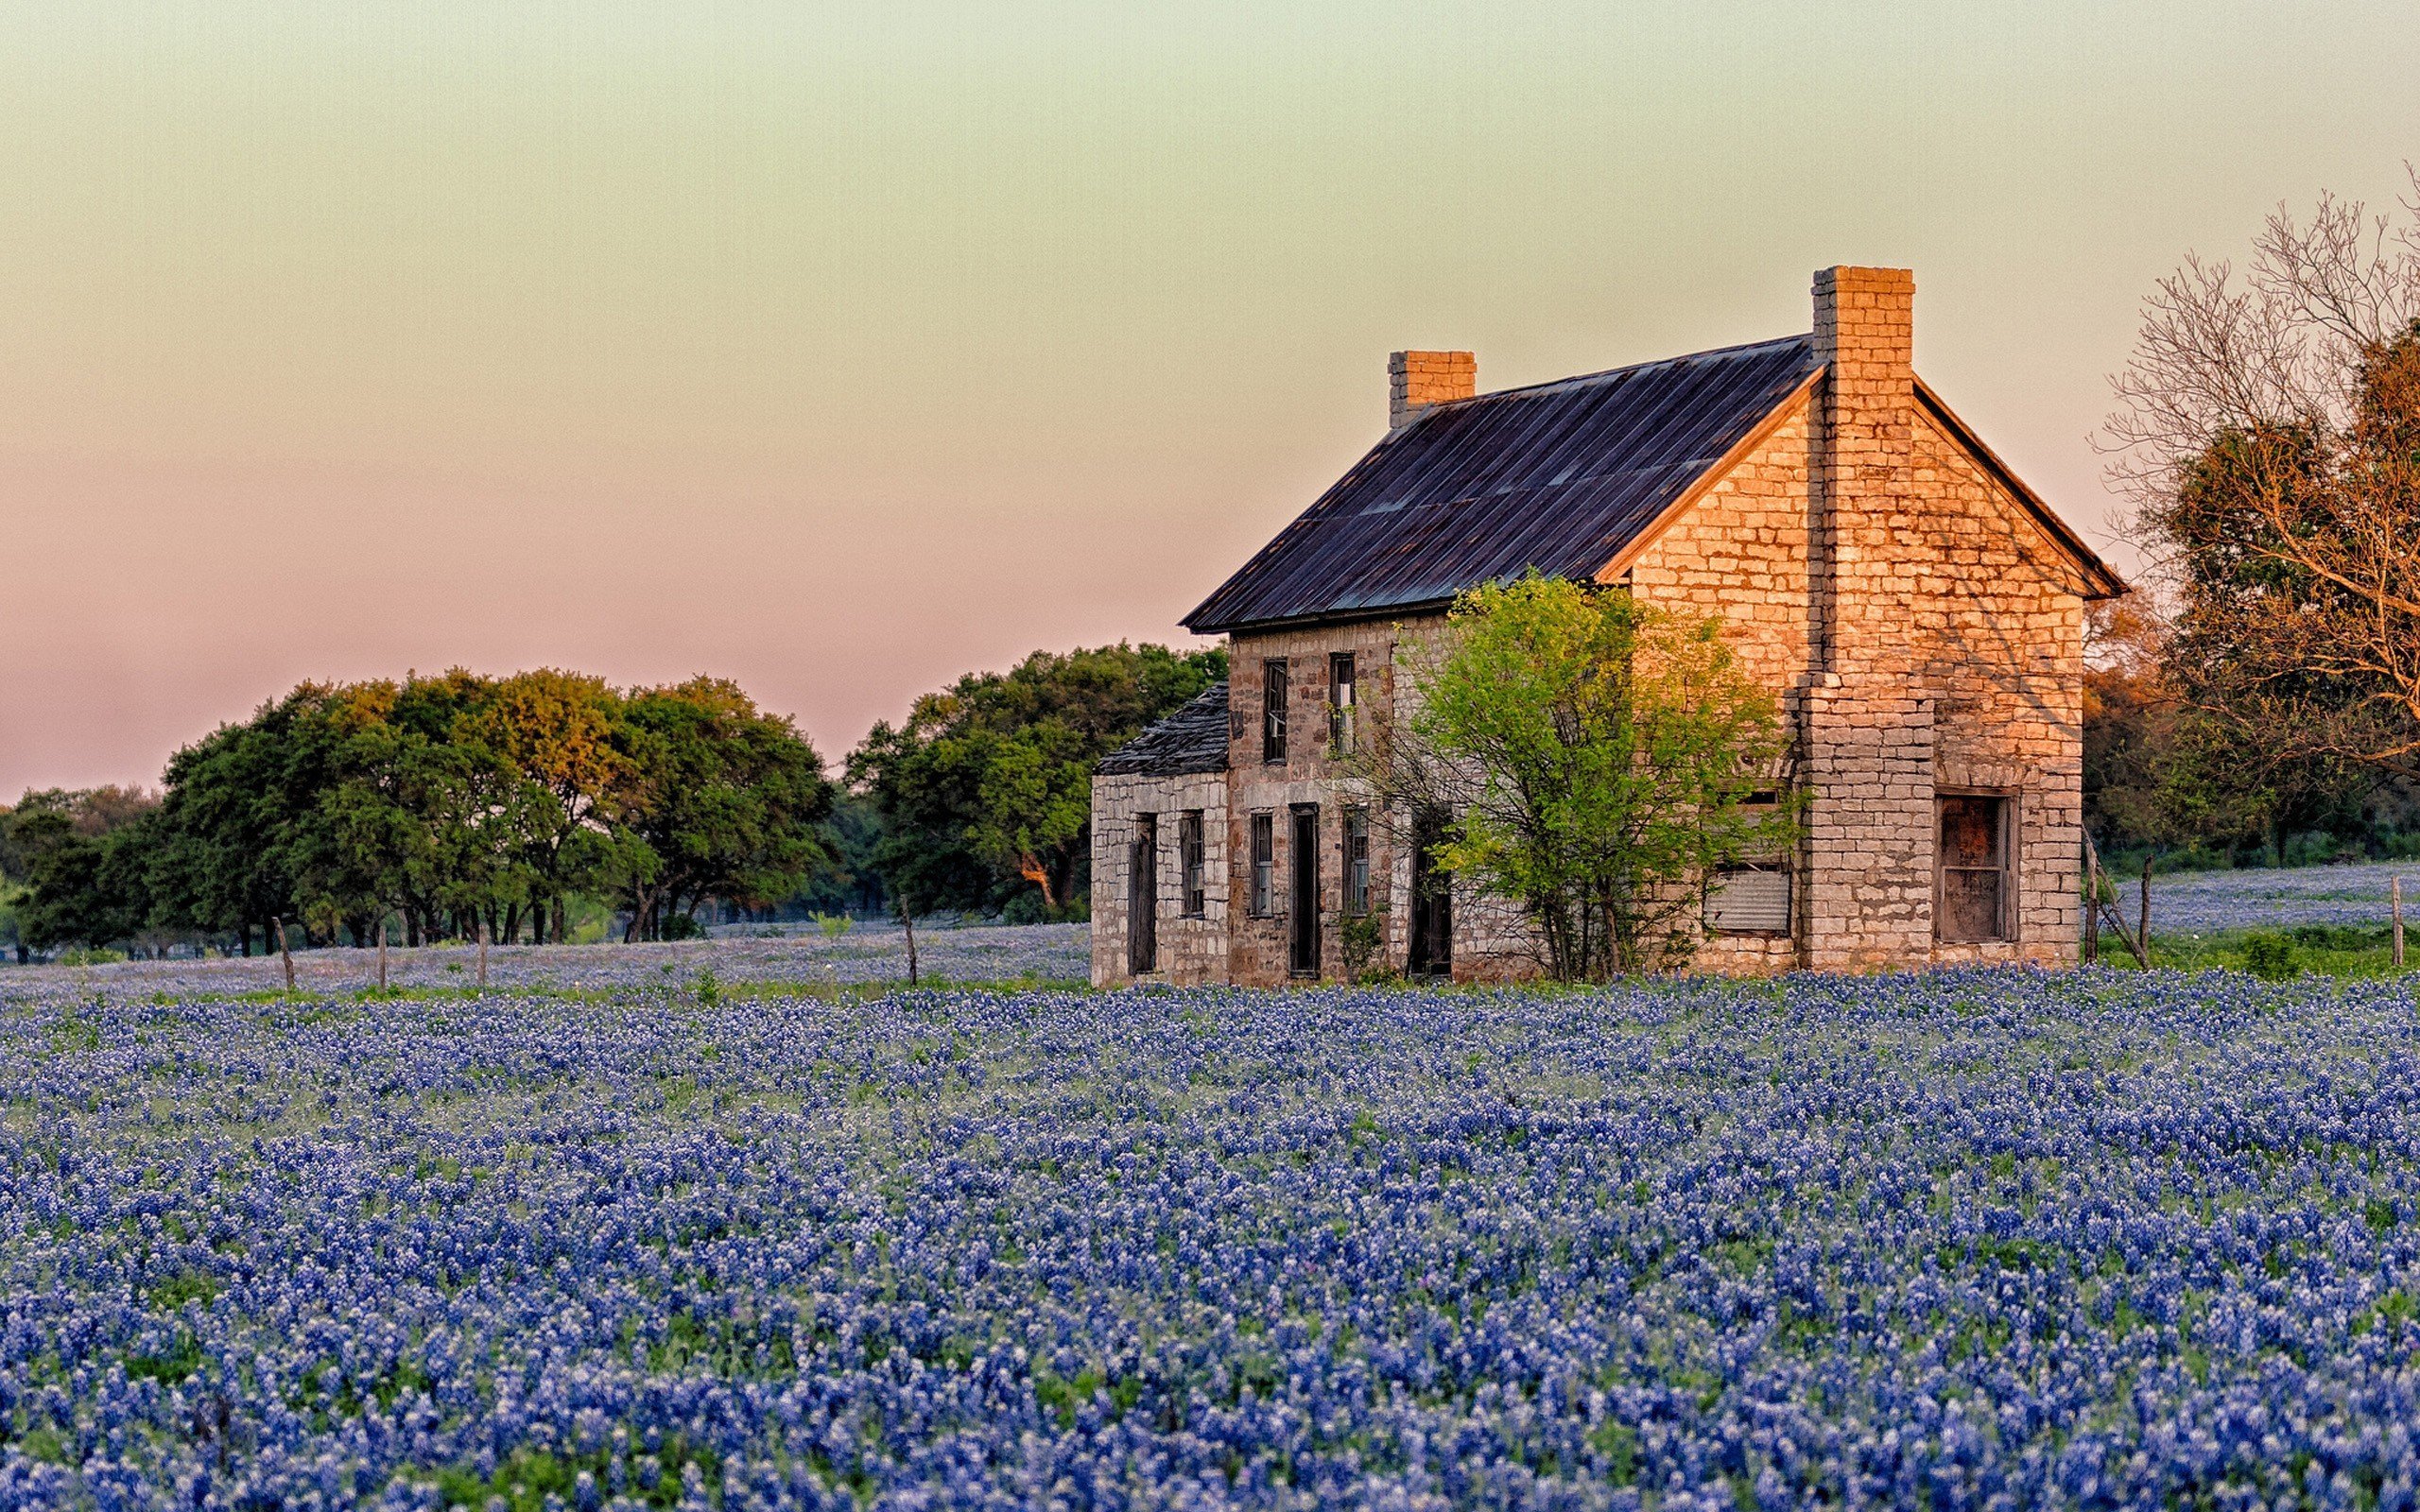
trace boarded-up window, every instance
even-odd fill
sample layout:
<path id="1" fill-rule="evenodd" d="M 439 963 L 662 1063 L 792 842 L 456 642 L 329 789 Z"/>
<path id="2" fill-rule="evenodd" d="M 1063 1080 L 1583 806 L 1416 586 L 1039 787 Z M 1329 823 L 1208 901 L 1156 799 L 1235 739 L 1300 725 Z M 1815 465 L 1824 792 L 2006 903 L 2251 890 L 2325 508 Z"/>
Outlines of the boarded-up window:
<path id="1" fill-rule="evenodd" d="M 1705 924 L 1720 934 L 1788 935 L 1793 930 L 1792 877 L 1789 855 L 1778 852 L 1748 857 L 1738 863 L 1717 869 L 1708 882 L 1705 900 Z M 1754 813 L 1772 811 L 1776 799 L 1762 796 L 1742 806 Z"/>
<path id="2" fill-rule="evenodd" d="M 1206 912 L 1206 893 L 1204 874 L 1204 825 L 1201 810 L 1184 813 L 1180 821 L 1180 851 L 1183 897 L 1182 911 L 1185 917 L 1200 918 Z"/>
<path id="3" fill-rule="evenodd" d="M 1274 913 L 1274 864 L 1273 816 L 1267 813 L 1251 815 L 1251 866 L 1250 911 L 1254 916 L 1267 917 Z"/>
<path id="4" fill-rule="evenodd" d="M 2009 938 L 2009 800 L 1996 796 L 1960 795 L 1940 798 L 1939 883 L 1936 912 L 1937 936 L 1945 942 L 1973 942 Z"/>

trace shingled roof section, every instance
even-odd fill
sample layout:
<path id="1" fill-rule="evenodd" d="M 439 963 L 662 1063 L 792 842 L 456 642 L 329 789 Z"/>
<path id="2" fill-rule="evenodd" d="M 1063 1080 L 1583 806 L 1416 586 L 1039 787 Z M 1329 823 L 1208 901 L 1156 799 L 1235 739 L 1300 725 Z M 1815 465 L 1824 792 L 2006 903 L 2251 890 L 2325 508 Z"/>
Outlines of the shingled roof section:
<path id="1" fill-rule="evenodd" d="M 1169 776 L 1225 771 L 1229 764 L 1228 684 L 1222 681 L 1215 684 L 1099 762 L 1095 769 L 1098 775 Z"/>
<path id="2" fill-rule="evenodd" d="M 1596 573 L 1818 370 L 1811 335 L 1798 336 L 1685 356 L 1441 404 L 1390 435 L 1183 623 L 1201 635 L 1289 621 L 1378 616 L 1442 605 L 1484 582 L 1512 579 L 1530 570 L 1581 579 Z"/>

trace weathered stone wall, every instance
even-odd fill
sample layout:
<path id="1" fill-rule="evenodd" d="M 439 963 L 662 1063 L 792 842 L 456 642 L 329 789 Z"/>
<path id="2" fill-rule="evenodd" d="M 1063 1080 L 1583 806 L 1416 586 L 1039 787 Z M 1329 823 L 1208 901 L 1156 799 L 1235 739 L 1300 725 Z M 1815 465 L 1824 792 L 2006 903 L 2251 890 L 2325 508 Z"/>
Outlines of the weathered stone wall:
<path id="1" fill-rule="evenodd" d="M 1408 627 L 1390 622 L 1369 622 L 1303 630 L 1237 635 L 1230 640 L 1230 777 L 1232 797 L 1227 841 L 1230 933 L 1230 980 L 1240 985 L 1278 986 L 1294 979 L 1288 969 L 1290 882 L 1294 858 L 1290 811 L 1297 804 L 1318 804 L 1322 978 L 1338 979 L 1345 974 L 1341 927 L 1343 901 L 1342 809 L 1360 802 L 1345 767 L 1328 748 L 1329 655 L 1348 651 L 1356 655 L 1358 739 L 1367 740 L 1376 713 L 1392 707 L 1398 682 L 1397 647 Z M 1372 901 L 1385 906 L 1383 964 L 1401 967 L 1408 942 L 1409 864 L 1403 841 L 1385 816 L 1373 812 L 1371 838 Z M 1287 761 L 1273 765 L 1263 760 L 1264 665 L 1272 657 L 1288 662 L 1289 726 Z M 1276 895 L 1272 913 L 1257 918 L 1250 913 L 1251 819 L 1257 812 L 1273 816 Z M 1387 885 L 1399 873 L 1402 886 Z"/>
<path id="2" fill-rule="evenodd" d="M 1786 698 L 1800 734 L 1808 832 L 1796 874 L 1797 941 L 1737 936 L 1708 942 L 1697 963 L 1707 970 L 1863 969 L 1951 960 L 2073 960 L 2080 925 L 2082 576 L 2009 489 L 1923 403 L 1909 361 L 1912 283 L 1897 269 L 1838 269 L 1818 277 L 1816 333 L 1832 367 L 1813 393 L 1629 564 L 1628 581 L 1644 601 L 1723 616 L 1745 667 Z M 1932 938 L 1939 792 L 2003 794 L 2013 801 L 2016 938 L 1979 944 L 1939 944 Z"/>
<path id="3" fill-rule="evenodd" d="M 1109 775 L 1093 779 L 1091 979 L 1096 987 L 1122 985 L 1135 979 L 1128 969 L 1130 906 L 1134 891 L 1129 871 L 1130 849 L 1139 814 L 1158 816 L 1156 943 L 1158 969 L 1141 979 L 1183 985 L 1224 982 L 1228 966 L 1229 836 L 1227 774 L 1215 772 L 1182 776 Z M 1205 907 L 1200 917 L 1184 916 L 1180 819 L 1185 812 L 1199 810 L 1203 816 Z"/>

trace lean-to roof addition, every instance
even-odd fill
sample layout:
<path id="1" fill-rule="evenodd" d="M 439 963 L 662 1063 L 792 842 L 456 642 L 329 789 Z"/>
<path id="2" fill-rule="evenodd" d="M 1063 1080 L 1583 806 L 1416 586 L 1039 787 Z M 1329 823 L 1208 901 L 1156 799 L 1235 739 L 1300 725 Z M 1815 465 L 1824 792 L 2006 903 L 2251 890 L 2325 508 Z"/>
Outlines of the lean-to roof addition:
<path id="1" fill-rule="evenodd" d="M 1098 775 L 1173 776 L 1224 771 L 1229 765 L 1228 683 L 1221 681 L 1213 685 L 1103 759 L 1095 767 Z"/>

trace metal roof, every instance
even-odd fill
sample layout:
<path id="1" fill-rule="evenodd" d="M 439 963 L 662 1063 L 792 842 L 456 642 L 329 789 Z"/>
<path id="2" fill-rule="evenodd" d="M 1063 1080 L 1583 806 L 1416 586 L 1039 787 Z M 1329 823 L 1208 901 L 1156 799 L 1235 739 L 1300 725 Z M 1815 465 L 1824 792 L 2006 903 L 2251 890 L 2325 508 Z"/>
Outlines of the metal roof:
<path id="1" fill-rule="evenodd" d="M 1221 680 L 1103 759 L 1095 766 L 1097 775 L 1144 775 L 1167 776 L 1225 771 L 1229 765 L 1228 684 Z"/>
<path id="2" fill-rule="evenodd" d="M 1654 362 L 1438 405 L 1390 435 L 1184 621 L 1202 635 L 1274 622 L 1380 615 L 1443 604 L 1482 583 L 1516 577 L 1529 569 L 1576 579 L 1593 576 L 1817 370 L 1812 336 L 1801 335 Z"/>

